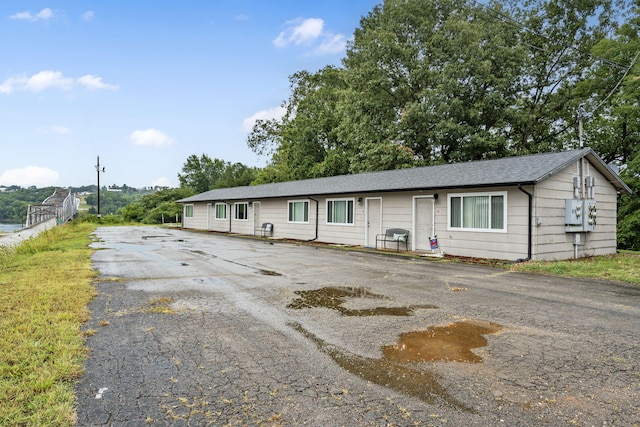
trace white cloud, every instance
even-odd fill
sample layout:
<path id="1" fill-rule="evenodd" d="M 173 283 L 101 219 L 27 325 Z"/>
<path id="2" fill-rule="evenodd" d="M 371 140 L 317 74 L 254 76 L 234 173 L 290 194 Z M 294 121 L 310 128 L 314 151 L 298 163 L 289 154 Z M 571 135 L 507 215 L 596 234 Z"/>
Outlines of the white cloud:
<path id="1" fill-rule="evenodd" d="M 311 45 L 317 42 L 321 42 L 312 52 L 317 55 L 335 54 L 343 52 L 346 48 L 347 38 L 344 34 L 335 34 L 328 31 L 324 31 L 324 21 L 319 18 L 310 18 L 308 19 L 298 18 L 294 20 L 286 22 L 286 28 L 273 40 L 273 44 L 279 48 L 284 48 L 291 45 Z"/>
<path id="2" fill-rule="evenodd" d="M 89 11 L 85 11 L 81 16 L 81 18 L 85 21 L 90 21 L 94 19 L 95 15 L 93 11 L 91 10 L 87 10 Z"/>
<path id="3" fill-rule="evenodd" d="M 67 90 L 71 89 L 74 83 L 73 79 L 64 77 L 61 72 L 47 71 L 42 71 L 30 77 L 16 81 L 23 83 L 25 90 L 30 90 L 36 92 L 38 92 L 51 87 L 56 87 Z"/>
<path id="4" fill-rule="evenodd" d="M 130 135 L 130 139 L 135 145 L 146 146 L 159 147 L 171 145 L 174 143 L 174 140 L 165 134 L 158 130 L 152 128 L 144 130 L 136 130 Z"/>
<path id="5" fill-rule="evenodd" d="M 235 20 L 240 21 L 249 21 L 251 19 L 249 15 L 244 14 L 240 14 L 235 17 Z"/>
<path id="6" fill-rule="evenodd" d="M 169 179 L 165 177 L 160 177 L 153 180 L 152 181 L 152 186 L 155 187 L 171 187 L 171 185 Z"/>
<path id="7" fill-rule="evenodd" d="M 90 75 L 86 75 L 79 78 L 74 78 L 66 77 L 59 71 L 44 70 L 30 76 L 16 76 L 7 78 L 4 82 L 0 83 L 0 93 L 8 94 L 17 91 L 26 91 L 39 92 L 51 88 L 57 88 L 65 90 L 70 90 L 77 86 L 81 86 L 90 89 L 103 89 L 116 90 L 119 86 L 104 83 L 101 77 Z"/>
<path id="8" fill-rule="evenodd" d="M 320 55 L 329 54 L 335 54 L 340 53 L 344 51 L 346 47 L 347 39 L 343 34 L 327 34 L 327 36 L 320 46 L 315 49 L 315 53 Z"/>
<path id="9" fill-rule="evenodd" d="M 51 186 L 56 184 L 59 178 L 59 172 L 44 167 L 32 166 L 28 166 L 21 169 L 13 169 L 4 171 L 0 176 L 0 183 L 7 186 L 16 185 L 23 187 L 31 187 L 29 186 L 44 187 Z"/>
<path id="10" fill-rule="evenodd" d="M 53 11 L 49 8 L 45 8 L 39 12 L 34 15 L 30 11 L 20 12 L 10 16 L 10 19 L 31 21 L 33 22 L 41 20 L 47 20 L 53 17 Z"/>
<path id="11" fill-rule="evenodd" d="M 310 18 L 306 19 L 299 18 L 286 22 L 287 26 L 273 41 L 273 44 L 277 47 L 282 48 L 295 43 L 297 45 L 310 43 L 316 40 L 322 33 L 324 25 L 324 21 L 319 18 Z"/>
<path id="12" fill-rule="evenodd" d="M 89 89 L 102 89 L 117 90 L 119 87 L 116 85 L 107 84 L 103 82 L 101 77 L 96 76 L 92 75 L 86 75 L 77 79 L 77 83 Z"/>
<path id="13" fill-rule="evenodd" d="M 268 109 L 259 111 L 255 113 L 251 116 L 243 120 L 242 125 L 242 130 L 245 132 L 251 132 L 256 121 L 260 120 L 279 119 L 283 117 L 286 111 L 285 107 L 279 106 Z"/>

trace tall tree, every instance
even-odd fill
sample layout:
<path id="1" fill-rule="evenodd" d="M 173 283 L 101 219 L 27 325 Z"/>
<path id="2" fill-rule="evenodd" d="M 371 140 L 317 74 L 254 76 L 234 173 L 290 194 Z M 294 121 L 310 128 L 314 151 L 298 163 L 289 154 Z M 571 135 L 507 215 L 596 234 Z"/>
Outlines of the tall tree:
<path id="1" fill-rule="evenodd" d="M 231 163 L 217 158 L 211 159 L 207 154 L 203 154 L 199 157 L 194 154 L 188 157 L 182 169 L 182 174 L 178 174 L 178 176 L 181 188 L 188 188 L 198 193 L 217 188 L 224 188 L 248 185 L 255 180 L 259 170 L 254 167 L 249 167 L 241 163 Z"/>
<path id="2" fill-rule="evenodd" d="M 338 137 L 336 130 L 341 120 L 339 104 L 347 88 L 344 79 L 344 70 L 329 66 L 313 74 L 303 70 L 290 76 L 291 95 L 284 104 L 285 114 L 282 118 L 257 122 L 248 139 L 249 146 L 255 151 L 262 154 L 269 152 L 272 156 L 270 165 L 259 173 L 257 182 L 283 181 L 349 173 L 349 159 L 354 153 Z"/>
<path id="3" fill-rule="evenodd" d="M 513 0 L 508 2 L 510 13 L 504 20 L 520 28 L 519 35 L 521 45 L 528 50 L 521 79 L 522 89 L 518 96 L 518 101 L 513 106 L 513 120 L 509 127 L 509 142 L 514 153 L 521 154 L 558 150 L 577 146 L 577 132 L 567 133 L 576 126 L 576 115 L 579 103 L 573 86 L 585 79 L 585 70 L 589 69 L 594 60 L 590 53 L 594 45 L 611 30 L 614 13 L 613 0 Z"/>
<path id="4" fill-rule="evenodd" d="M 203 154 L 199 157 L 196 155 L 190 155 L 183 166 L 182 170 L 182 174 L 178 174 L 180 186 L 184 188 L 190 188 L 199 193 L 215 188 L 215 184 L 221 177 L 224 171 L 225 165 L 225 161 L 218 159 L 211 159 L 207 154 Z"/>
<path id="5" fill-rule="evenodd" d="M 577 94 L 584 104 L 586 115 L 584 119 L 585 143 L 599 153 L 607 163 L 616 163 L 622 167 L 635 158 L 640 149 L 640 4 L 640 0 L 636 0 L 636 7 L 630 14 L 629 20 L 617 28 L 613 36 L 602 39 L 593 47 L 593 52 L 597 59 L 590 71 L 589 78 L 577 86 Z"/>
<path id="6" fill-rule="evenodd" d="M 375 153 L 382 147 L 395 146 L 400 153 L 409 153 L 422 164 L 470 160 L 504 155 L 506 150 L 504 132 L 508 107 L 515 103 L 523 51 L 517 45 L 517 30 L 466 0 L 410 0 L 406 1 L 387 1 L 362 19 L 344 61 L 353 95 L 346 107 L 346 120 L 342 121 L 341 134 L 344 139 L 357 140 L 362 153 Z M 364 156 L 360 170 L 369 170 L 368 159 Z M 390 165 L 373 165 L 378 168 L 398 167 L 393 158 Z"/>
<path id="7" fill-rule="evenodd" d="M 348 47 L 342 68 L 329 67 L 316 73 L 300 72 L 292 77 L 292 93 L 285 105 L 287 112 L 282 119 L 258 123 L 249 137 L 249 145 L 258 152 L 270 151 L 271 165 L 260 174 L 259 181 L 300 179 L 307 177 L 479 159 L 562 149 L 577 145 L 576 125 L 575 114 L 578 104 L 576 84 L 585 80 L 593 58 L 588 51 L 612 28 L 613 0 L 509 0 L 481 5 L 472 0 L 386 0 L 362 19 Z"/>

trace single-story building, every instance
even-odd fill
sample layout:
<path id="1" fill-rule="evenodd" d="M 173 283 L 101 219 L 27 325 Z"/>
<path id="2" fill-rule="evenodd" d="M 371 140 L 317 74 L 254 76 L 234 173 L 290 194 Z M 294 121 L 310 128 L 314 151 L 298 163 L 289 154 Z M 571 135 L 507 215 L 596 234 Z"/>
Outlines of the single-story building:
<path id="1" fill-rule="evenodd" d="M 376 239 L 388 229 L 408 230 L 407 250 L 420 252 L 441 251 L 449 255 L 514 260 L 554 260 L 616 253 L 616 221 L 617 193 L 631 193 L 630 189 L 610 167 L 589 147 L 576 150 L 453 164 L 365 173 L 213 190 L 180 200 L 184 204 L 183 223 L 184 228 L 252 235 L 265 223 L 271 224 L 269 231 L 271 237 L 371 247 L 383 245 Z"/>

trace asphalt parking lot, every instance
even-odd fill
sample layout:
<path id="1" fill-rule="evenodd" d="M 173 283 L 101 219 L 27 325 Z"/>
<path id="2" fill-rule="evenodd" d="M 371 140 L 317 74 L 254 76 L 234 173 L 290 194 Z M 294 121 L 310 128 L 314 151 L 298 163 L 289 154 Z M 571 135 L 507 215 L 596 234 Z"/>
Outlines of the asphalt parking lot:
<path id="1" fill-rule="evenodd" d="M 95 234 L 93 266 L 100 273 L 95 285 L 99 294 L 90 305 L 91 318 L 85 327 L 90 355 L 76 390 L 78 426 L 299 426 L 547 426 L 639 426 L 640 378 L 640 287 L 617 283 L 526 274 L 467 264 L 374 254 L 349 250 L 154 227 L 100 227 Z"/>

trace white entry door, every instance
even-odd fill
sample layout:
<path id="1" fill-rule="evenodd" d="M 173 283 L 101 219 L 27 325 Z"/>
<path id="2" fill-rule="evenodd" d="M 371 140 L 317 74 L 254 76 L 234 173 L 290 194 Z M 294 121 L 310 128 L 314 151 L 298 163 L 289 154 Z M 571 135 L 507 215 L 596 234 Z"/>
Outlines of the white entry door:
<path id="1" fill-rule="evenodd" d="M 261 226 L 260 217 L 260 209 L 261 205 L 260 202 L 253 202 L 252 207 L 253 205 L 253 229 L 255 230 Z"/>
<path id="2" fill-rule="evenodd" d="M 415 197 L 414 202 L 414 238 L 413 244 L 414 250 L 431 250 L 429 238 L 433 236 L 434 232 L 433 227 L 433 218 L 434 198 Z"/>
<path id="3" fill-rule="evenodd" d="M 367 223 L 365 239 L 365 246 L 371 248 L 375 248 L 376 244 L 376 235 L 382 233 L 382 198 L 366 198 L 366 219 Z"/>
<path id="4" fill-rule="evenodd" d="M 208 204 L 207 205 L 207 229 L 212 231 L 213 227 L 214 229 L 213 224 L 215 216 L 215 205 L 211 203 L 210 203 Z"/>

